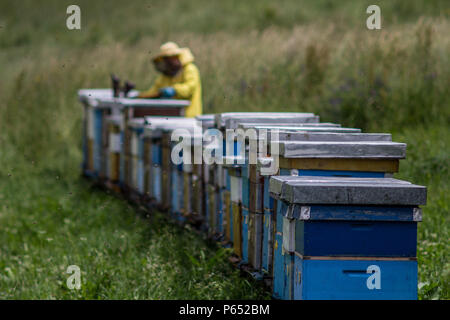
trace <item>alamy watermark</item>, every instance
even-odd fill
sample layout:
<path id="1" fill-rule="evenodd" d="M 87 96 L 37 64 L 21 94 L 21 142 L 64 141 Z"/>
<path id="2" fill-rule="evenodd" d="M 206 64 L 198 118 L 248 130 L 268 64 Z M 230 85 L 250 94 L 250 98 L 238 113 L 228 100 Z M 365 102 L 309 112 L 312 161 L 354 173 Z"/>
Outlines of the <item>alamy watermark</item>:
<path id="1" fill-rule="evenodd" d="M 380 290 L 381 288 L 381 270 L 379 266 L 375 265 L 369 265 L 365 273 L 370 274 L 366 282 L 367 287 L 370 291 L 375 289 Z"/>
<path id="2" fill-rule="evenodd" d="M 184 164 L 188 165 L 195 164 L 225 164 L 230 165 L 257 164 L 261 165 L 261 173 L 267 175 L 273 175 L 278 171 L 279 165 L 279 129 L 263 129 L 257 130 L 252 128 L 248 129 L 226 129 L 224 138 L 222 131 L 215 129 L 208 129 L 202 133 L 200 127 L 193 130 L 181 129 L 177 129 L 172 132 L 171 141 L 175 142 L 171 152 L 171 160 L 175 165 Z"/>
<path id="3" fill-rule="evenodd" d="M 71 265 L 67 268 L 66 273 L 71 274 L 68 278 L 66 282 L 67 287 L 71 290 L 77 289 L 76 290 L 82 289 L 81 288 L 81 271 L 78 265 Z"/>
<path id="4" fill-rule="evenodd" d="M 80 30 L 81 28 L 81 10 L 79 6 L 77 5 L 71 5 L 67 7 L 66 12 L 66 13 L 70 15 L 66 20 L 66 27 L 70 30 Z"/>
<path id="5" fill-rule="evenodd" d="M 377 29 L 377 30 L 381 29 L 381 10 L 379 6 L 377 5 L 371 5 L 367 7 L 366 12 L 368 14 L 372 14 L 367 18 L 366 23 L 366 25 L 369 30 L 372 30 Z"/>

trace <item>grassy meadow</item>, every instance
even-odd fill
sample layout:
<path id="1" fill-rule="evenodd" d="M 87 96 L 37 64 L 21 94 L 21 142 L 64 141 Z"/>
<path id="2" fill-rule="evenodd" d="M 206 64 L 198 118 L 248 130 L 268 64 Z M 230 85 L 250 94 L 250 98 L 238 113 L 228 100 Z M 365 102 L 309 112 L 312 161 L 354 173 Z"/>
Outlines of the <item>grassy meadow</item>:
<path id="1" fill-rule="evenodd" d="M 227 261 L 229 250 L 219 249 L 186 227 L 177 227 L 158 212 L 149 216 L 119 198 L 96 189 L 80 177 L 82 108 L 76 97 L 77 89 L 110 87 L 110 72 L 137 83 L 139 90 L 148 89 L 156 75 L 149 60 L 163 41 L 171 40 L 192 49 L 202 76 L 204 114 L 231 111 L 301 111 L 317 113 L 323 120 L 361 128 L 366 132 L 391 132 L 395 141 L 408 143 L 407 159 L 402 161 L 397 177 L 428 186 L 428 203 L 423 209 L 423 222 L 418 226 L 419 299 L 450 299 L 449 223 L 450 197 L 449 155 L 450 143 L 450 4 L 446 1 L 376 1 L 381 8 L 382 30 L 367 30 L 365 9 L 374 1 L 270 1 L 266 0 L 188 1 L 75 1 L 81 7 L 81 30 L 69 31 L 66 27 L 66 9 L 73 1 L 23 1 L 1 0 L 0 9 L 0 299 L 265 299 L 271 297 L 259 283 L 240 276 Z M 67 290 L 68 265 L 79 265 L 82 272 L 82 290 Z"/>

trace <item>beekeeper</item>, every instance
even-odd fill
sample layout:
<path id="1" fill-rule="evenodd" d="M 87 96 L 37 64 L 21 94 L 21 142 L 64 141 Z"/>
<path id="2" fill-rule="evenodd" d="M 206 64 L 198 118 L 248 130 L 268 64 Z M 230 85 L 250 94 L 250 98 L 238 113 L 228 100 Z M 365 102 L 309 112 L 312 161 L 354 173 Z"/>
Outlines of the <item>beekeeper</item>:
<path id="1" fill-rule="evenodd" d="M 193 63 L 194 58 L 189 48 L 180 48 L 175 42 L 168 42 L 161 45 L 159 53 L 153 59 L 154 66 L 161 74 L 155 81 L 154 85 L 148 90 L 139 93 L 138 98 L 166 98 L 185 99 L 191 101 L 190 105 L 186 108 L 185 117 L 194 117 L 202 114 L 201 84 L 199 70 Z"/>

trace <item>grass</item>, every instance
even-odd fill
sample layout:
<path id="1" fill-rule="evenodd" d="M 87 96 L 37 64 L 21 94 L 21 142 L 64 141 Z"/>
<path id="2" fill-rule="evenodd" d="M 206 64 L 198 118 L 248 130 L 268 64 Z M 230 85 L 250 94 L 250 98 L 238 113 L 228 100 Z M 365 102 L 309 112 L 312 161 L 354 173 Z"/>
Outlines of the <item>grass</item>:
<path id="1" fill-rule="evenodd" d="M 449 111 L 450 6 L 444 1 L 379 1 L 383 22 L 381 31 L 370 31 L 365 28 L 365 1 L 284 1 L 277 3 L 266 1 L 214 1 L 198 0 L 180 3 L 175 1 L 107 2 L 78 1 L 82 11 L 82 31 L 68 31 L 65 27 L 67 1 L 34 2 L 25 0 L 0 2 L 0 298 L 16 298 L 157 299 L 268 298 L 267 293 L 257 284 L 240 277 L 226 261 L 227 252 L 216 248 L 194 233 L 170 223 L 160 214 L 147 218 L 121 200 L 92 188 L 79 178 L 81 157 L 81 106 L 76 100 L 76 91 L 83 87 L 109 87 L 109 72 L 137 82 L 139 89 L 147 89 L 155 75 L 148 59 L 163 41 L 170 39 L 192 48 L 202 75 L 205 113 L 242 110 L 257 111 L 313 111 L 323 119 L 361 128 L 367 132 L 392 132 L 394 140 L 408 143 L 407 159 L 401 162 L 399 177 L 428 187 L 428 204 L 424 208 L 424 220 L 419 226 L 418 254 L 420 299 L 449 299 L 450 268 L 449 259 Z M 76 292 L 65 289 L 66 269 L 71 264 L 79 265 L 82 271 L 82 290 Z"/>
<path id="2" fill-rule="evenodd" d="M 65 176 L 56 170 L 40 170 L 32 165 L 28 172 L 11 171 L 8 175 L 2 175 L 0 187 L 2 193 L 0 248 L 0 299 L 12 298 L 21 299 L 238 299 L 257 299 L 268 297 L 261 285 L 242 277 L 226 260 L 230 253 L 227 249 L 219 249 L 192 231 L 189 226 L 182 228 L 173 224 L 162 214 L 136 214 L 137 210 L 122 199 L 93 188 L 88 182 L 74 175 Z M 66 285 L 67 277 L 66 271 L 69 265 L 80 266 L 82 283 L 81 290 L 69 290 Z"/>

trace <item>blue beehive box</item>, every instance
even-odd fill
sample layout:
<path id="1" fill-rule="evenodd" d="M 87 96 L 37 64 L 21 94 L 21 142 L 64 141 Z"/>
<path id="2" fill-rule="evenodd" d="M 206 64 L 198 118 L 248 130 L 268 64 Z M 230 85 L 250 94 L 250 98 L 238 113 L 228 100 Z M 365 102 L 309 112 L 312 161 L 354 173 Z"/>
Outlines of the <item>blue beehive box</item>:
<path id="1" fill-rule="evenodd" d="M 405 156 L 405 145 L 391 142 L 391 136 L 387 134 L 374 134 L 323 132 L 296 132 L 286 133 L 282 131 L 279 137 L 279 150 L 280 158 L 276 159 L 280 168 L 278 173 L 282 175 L 344 176 L 365 177 L 382 177 L 389 176 L 398 170 L 398 161 Z M 285 277 L 285 274 L 277 274 L 274 266 L 276 257 L 274 252 L 272 256 L 273 261 L 267 260 L 275 250 L 272 246 L 274 243 L 268 235 L 274 233 L 279 219 L 272 215 L 271 223 L 265 223 L 263 227 L 268 229 L 263 231 L 263 269 L 267 272 L 273 271 L 274 283 L 278 282 L 277 278 Z M 258 158 L 260 167 L 273 166 L 270 158 Z M 270 207 L 265 207 L 266 216 L 273 212 L 272 204 L 267 198 L 267 192 L 265 204 Z M 277 292 L 274 285 L 274 295 L 286 299 L 293 296 L 285 297 L 282 292 Z M 285 262 L 278 260 L 278 264 Z M 264 185 L 266 191 L 268 186 Z M 357 153 L 354 149 L 358 149 Z"/>
<path id="2" fill-rule="evenodd" d="M 125 174 L 125 183 L 130 190 L 138 194 L 143 194 L 143 184 L 144 172 L 143 168 L 144 152 L 144 136 L 143 138 L 144 127 L 146 124 L 144 118 L 135 118 L 128 121 L 128 130 L 130 137 L 130 146 L 129 150 L 124 152 L 124 158 L 129 159 L 126 162 L 128 166 L 128 169 Z"/>
<path id="3" fill-rule="evenodd" d="M 210 209 L 209 202 L 210 202 L 209 197 L 208 187 L 209 181 L 209 174 L 210 170 L 209 169 L 209 165 L 203 164 L 203 182 L 204 186 L 203 191 L 203 196 L 205 200 L 204 203 L 204 210 L 203 214 L 205 223 L 204 222 L 203 230 L 207 231 L 209 228 L 210 215 L 209 213 Z"/>
<path id="4" fill-rule="evenodd" d="M 96 177 L 107 174 L 105 166 L 102 167 L 102 163 L 106 163 L 103 153 L 104 137 L 103 132 L 107 130 L 105 122 L 106 117 L 113 114 L 118 114 L 118 108 L 113 105 L 107 105 L 99 103 L 99 100 L 112 98 L 112 89 L 80 89 L 78 93 L 79 100 L 84 104 L 84 113 L 83 156 L 83 170 L 86 175 Z"/>
<path id="5" fill-rule="evenodd" d="M 151 145 L 150 149 L 151 155 L 148 159 L 151 161 L 149 165 L 150 169 L 150 178 L 151 188 L 149 188 L 149 195 L 150 199 L 154 200 L 156 204 L 161 204 L 162 199 L 161 192 L 162 189 L 161 184 L 162 174 L 161 170 L 162 156 L 161 143 L 160 139 L 156 138 L 151 138 Z"/>
<path id="6" fill-rule="evenodd" d="M 163 163 L 163 154 L 162 137 L 164 132 L 178 128 L 193 127 L 196 123 L 194 119 L 179 117 L 155 117 L 145 117 L 144 131 L 142 135 L 143 139 L 147 139 L 150 145 L 149 148 L 150 156 L 144 158 L 151 163 L 144 163 L 144 166 L 148 166 L 150 169 L 150 173 L 151 178 L 149 183 L 152 187 L 148 190 L 144 190 L 157 206 L 162 206 L 163 198 L 163 189 L 162 185 L 163 175 L 162 169 Z M 165 165 L 170 168 L 170 162 Z M 174 177 L 168 176 L 171 180 Z M 173 189 L 169 191 L 172 193 Z"/>
<path id="7" fill-rule="evenodd" d="M 172 191 L 171 196 L 171 205 L 170 210 L 173 217 L 180 222 L 184 222 L 186 220 L 182 214 L 183 206 L 183 195 L 184 191 L 183 176 L 183 172 L 179 169 L 179 165 L 172 165 L 170 174 L 171 176 L 171 187 Z"/>
<path id="8" fill-rule="evenodd" d="M 284 277 L 275 277 L 274 290 L 281 299 L 417 299 L 417 271 L 416 250 L 417 222 L 421 220 L 421 211 L 418 206 L 426 203 L 426 188 L 404 181 L 386 178 L 307 177 L 273 176 L 270 182 L 270 193 L 277 201 L 277 234 L 281 231 L 282 245 L 281 252 L 275 251 L 275 268 L 283 268 Z M 278 226 L 282 221 L 282 227 Z"/>
<path id="9" fill-rule="evenodd" d="M 170 211 L 178 222 L 183 222 L 186 220 L 184 203 L 184 179 L 183 166 L 186 159 L 184 158 L 191 155 L 192 141 L 196 130 L 201 130 L 195 119 L 189 118 L 181 118 L 172 120 L 161 128 L 162 133 L 165 137 L 162 141 L 167 141 L 168 145 L 166 147 L 168 152 L 167 157 L 170 180 L 168 187 L 170 191 L 168 197 L 170 200 Z M 181 163 L 174 163 L 172 157 L 174 154 L 175 148 L 182 140 L 185 142 L 186 152 L 184 151 L 184 147 L 178 150 L 177 148 Z M 174 141 L 173 132 L 179 130 L 176 133 L 179 141 Z M 189 166 L 191 166 L 193 159 L 191 159 Z"/>
<path id="10" fill-rule="evenodd" d="M 120 162 L 121 144 L 122 144 L 120 131 L 121 119 L 119 115 L 111 115 L 106 118 L 106 124 L 108 127 L 107 144 L 106 168 L 107 175 L 106 173 L 107 178 L 111 184 L 111 186 L 116 186 L 115 190 L 119 190 L 118 186 L 120 171 Z"/>
<path id="11" fill-rule="evenodd" d="M 352 259 L 305 259 L 295 254 L 293 277 L 294 278 L 293 299 L 298 300 L 417 300 L 417 260 L 392 260 L 374 259 L 370 260 Z"/>
<path id="12" fill-rule="evenodd" d="M 203 140 L 202 131 L 200 126 L 196 127 L 195 133 L 189 134 L 190 142 L 190 161 L 183 156 L 183 162 L 181 166 L 183 174 L 183 191 L 182 198 L 183 202 L 182 209 L 184 216 L 197 224 L 203 220 L 200 214 L 201 208 L 201 203 L 197 200 L 201 199 L 202 188 L 200 180 L 201 178 L 201 168 L 198 162 L 202 160 L 202 148 Z"/>
<path id="13" fill-rule="evenodd" d="M 241 232 L 242 240 L 242 260 L 244 263 L 248 263 L 248 237 L 249 207 L 249 174 L 248 165 L 242 167 L 241 175 L 242 179 L 242 234 Z"/>
<path id="14" fill-rule="evenodd" d="M 164 99 L 131 99 L 124 97 L 113 97 L 113 93 L 111 89 L 82 89 L 78 91 L 79 100 L 83 103 L 85 108 L 83 148 L 84 153 L 83 162 L 83 169 L 86 175 L 94 177 L 107 178 L 107 162 L 108 153 L 105 147 L 109 133 L 109 126 L 106 125 L 105 120 L 110 116 L 120 116 L 122 120 L 121 133 L 122 147 L 120 159 L 120 183 L 123 184 L 128 175 L 128 170 L 137 167 L 128 163 L 128 157 L 126 160 L 125 155 L 129 155 L 129 147 L 128 120 L 146 115 L 156 114 L 179 115 L 184 113 L 184 108 L 189 105 L 189 101 L 184 100 Z M 127 94 L 131 97 L 137 95 L 137 91 L 133 90 Z"/>
<path id="15" fill-rule="evenodd" d="M 229 192 L 228 202 L 225 202 L 226 208 L 226 215 L 227 225 L 225 234 L 228 241 L 232 242 L 235 254 L 242 258 L 242 239 L 241 235 L 242 227 L 242 165 L 239 165 L 234 155 L 232 161 L 229 161 L 227 156 L 224 161 L 224 166 L 227 170 L 227 183 L 226 192 Z"/>
<path id="16" fill-rule="evenodd" d="M 325 159 L 320 152 L 314 155 L 309 159 L 296 159 L 301 161 L 286 164 L 286 157 L 284 163 L 278 163 L 278 167 L 284 165 L 285 167 L 279 169 L 278 174 L 285 175 L 306 175 L 329 176 L 356 176 L 383 177 L 388 173 L 394 171 L 398 168 L 398 159 L 392 159 L 388 158 L 387 162 L 381 158 L 385 155 L 380 151 L 378 167 L 370 167 L 371 162 L 365 163 L 366 159 L 358 159 L 357 154 L 352 158 L 351 154 L 346 155 L 347 157 L 342 164 L 340 161 L 338 152 Z M 385 143 L 391 141 L 391 134 L 369 134 L 341 132 L 332 130 L 347 128 L 330 128 L 331 132 L 326 132 L 327 128 L 306 128 L 304 132 L 298 131 L 287 132 L 284 128 L 279 128 L 278 139 L 280 141 L 306 141 L 367 141 L 369 144 L 379 142 Z M 265 217 L 263 238 L 263 262 L 262 267 L 265 272 L 272 274 L 272 264 L 271 255 L 273 251 L 273 241 L 271 238 L 276 221 L 272 214 L 274 211 L 273 203 L 270 199 L 268 190 L 269 188 L 267 177 L 264 182 L 264 209 Z M 274 166 L 270 157 L 258 158 L 259 168 Z M 405 146 L 401 144 L 397 145 L 400 149 Z M 404 155 L 401 152 L 399 159 Z M 260 174 L 268 176 L 267 173 Z M 318 129 L 322 131 L 315 131 Z M 334 160 L 332 156 L 336 157 Z"/>

